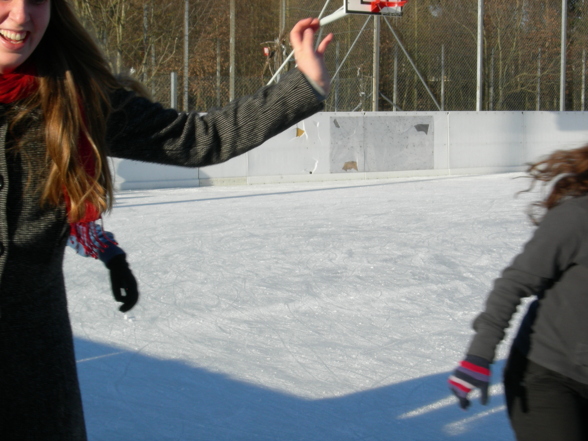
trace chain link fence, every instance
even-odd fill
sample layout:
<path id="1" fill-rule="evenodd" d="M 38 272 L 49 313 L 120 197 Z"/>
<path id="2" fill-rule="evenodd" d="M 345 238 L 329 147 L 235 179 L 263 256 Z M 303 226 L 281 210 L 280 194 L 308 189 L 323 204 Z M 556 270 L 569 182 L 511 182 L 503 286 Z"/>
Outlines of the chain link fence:
<path id="1" fill-rule="evenodd" d="M 230 89 L 230 77 L 226 76 L 219 76 L 217 77 L 190 77 L 189 83 L 188 102 L 187 109 L 204 112 L 213 108 L 219 108 L 229 103 Z M 183 101 L 184 91 L 184 87 L 183 78 L 179 77 L 174 90 L 174 84 L 170 75 L 158 75 L 145 82 L 152 99 L 167 107 L 173 107 L 173 101 L 172 96 L 176 95 L 176 103 L 180 103 L 176 106 L 180 111 L 185 109 Z M 253 94 L 261 87 L 265 85 L 270 78 L 235 77 L 235 96 L 239 97 Z"/>
<path id="2" fill-rule="evenodd" d="M 477 90 L 477 39 L 478 13 L 476 0 L 409 0 L 402 17 L 380 17 L 379 25 L 371 15 L 349 15 L 325 27 L 324 32 L 333 32 L 336 38 L 328 51 L 326 61 L 329 71 L 334 75 L 331 92 L 326 104 L 326 111 L 368 111 L 372 110 L 395 111 L 476 110 Z M 562 3 L 554 0 L 493 0 L 485 2 L 484 19 L 482 94 L 482 110 L 560 110 Z M 588 3 L 583 0 L 569 0 L 568 25 L 565 31 L 566 46 L 565 110 L 586 110 L 586 64 Z M 189 109 L 203 110 L 224 105 L 229 101 L 229 76 L 189 78 Z M 342 0 L 283 0 L 287 30 L 302 17 L 328 15 L 341 6 Z M 280 63 L 275 63 L 258 78 L 235 78 L 235 97 L 250 94 L 268 82 Z M 148 85 L 156 99 L 167 105 L 171 103 L 171 82 L 168 76 L 154 77 Z M 177 94 L 182 104 L 183 80 L 180 76 Z M 374 93 L 379 97 L 374 105 Z M 281 50 L 289 53 L 289 47 Z M 285 70 L 294 66 L 291 62 Z"/>

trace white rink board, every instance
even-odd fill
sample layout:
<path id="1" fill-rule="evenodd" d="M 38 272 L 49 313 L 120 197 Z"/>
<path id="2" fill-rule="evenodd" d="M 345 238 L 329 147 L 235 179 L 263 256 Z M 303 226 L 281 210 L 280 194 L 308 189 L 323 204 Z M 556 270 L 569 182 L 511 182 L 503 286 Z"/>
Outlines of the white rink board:
<path id="1" fill-rule="evenodd" d="M 588 113 L 583 112 L 327 112 L 321 112 L 290 128 L 248 153 L 222 164 L 199 169 L 186 169 L 117 159 L 113 160 L 117 189 L 139 189 L 201 186 L 206 185 L 235 185 L 261 183 L 368 179 L 404 176 L 426 176 L 480 174 L 519 171 L 523 170 L 526 164 L 557 149 L 579 147 L 588 141 Z"/>

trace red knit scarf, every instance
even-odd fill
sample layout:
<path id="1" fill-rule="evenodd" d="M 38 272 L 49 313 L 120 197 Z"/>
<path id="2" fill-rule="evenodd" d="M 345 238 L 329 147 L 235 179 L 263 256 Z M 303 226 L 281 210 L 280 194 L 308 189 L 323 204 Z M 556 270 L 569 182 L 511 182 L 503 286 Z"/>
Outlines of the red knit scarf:
<path id="1" fill-rule="evenodd" d="M 38 89 L 38 81 L 35 67 L 30 63 L 25 63 L 13 72 L 6 74 L 0 74 L 0 103 L 7 104 L 26 98 Z M 99 208 L 89 202 L 85 202 L 85 216 L 77 222 L 70 222 L 70 233 L 83 248 L 85 254 L 97 258 L 99 251 L 107 246 L 96 228 L 96 222 L 101 217 Z M 78 143 L 78 153 L 82 161 L 85 172 L 92 177 L 95 173 L 95 155 L 89 140 L 82 131 L 79 136 Z M 69 196 L 64 186 L 64 196 L 69 220 L 71 204 Z"/>

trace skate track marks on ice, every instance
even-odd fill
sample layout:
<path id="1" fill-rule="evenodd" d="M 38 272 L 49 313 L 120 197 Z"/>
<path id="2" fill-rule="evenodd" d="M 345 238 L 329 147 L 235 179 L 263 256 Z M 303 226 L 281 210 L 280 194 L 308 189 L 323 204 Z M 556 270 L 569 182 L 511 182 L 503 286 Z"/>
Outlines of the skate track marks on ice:
<path id="1" fill-rule="evenodd" d="M 90 440 L 409 440 L 513 440 L 505 415 L 500 376 L 507 343 L 499 349 L 499 360 L 493 367 L 493 396 L 488 407 L 475 402 L 469 412 L 460 411 L 447 389 L 446 378 L 461 358 L 471 335 L 470 323 L 480 310 L 493 280 L 533 233 L 524 211 L 538 193 L 515 194 L 529 184 L 516 173 L 486 176 L 431 178 L 119 192 L 113 213 L 105 219 L 105 228 L 115 233 L 140 284 L 141 303 L 126 317 L 118 311 L 109 289 L 108 273 L 101 263 L 66 252 L 66 282 Z"/>

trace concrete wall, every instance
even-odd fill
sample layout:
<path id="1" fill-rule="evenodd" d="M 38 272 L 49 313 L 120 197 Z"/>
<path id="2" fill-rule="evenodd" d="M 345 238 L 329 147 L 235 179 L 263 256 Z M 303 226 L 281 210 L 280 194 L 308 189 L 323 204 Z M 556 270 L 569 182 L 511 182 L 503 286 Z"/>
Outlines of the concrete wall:
<path id="1" fill-rule="evenodd" d="M 248 153 L 222 164 L 198 169 L 162 166 L 115 159 L 113 163 L 116 173 L 115 183 L 118 189 L 137 189 L 215 185 L 228 185 L 319 180 L 367 179 L 406 176 L 480 174 L 523 170 L 525 164 L 557 149 L 578 147 L 588 142 L 588 112 L 399 112 L 337 113 L 323 112 L 305 120 Z"/>

